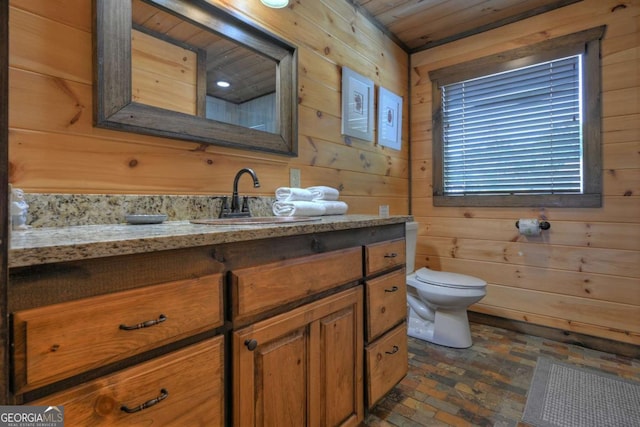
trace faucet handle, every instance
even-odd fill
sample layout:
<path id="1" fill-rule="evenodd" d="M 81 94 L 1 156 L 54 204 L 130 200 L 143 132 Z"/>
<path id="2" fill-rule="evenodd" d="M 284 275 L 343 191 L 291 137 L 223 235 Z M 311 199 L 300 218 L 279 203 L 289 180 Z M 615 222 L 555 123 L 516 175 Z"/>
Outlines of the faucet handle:
<path id="1" fill-rule="evenodd" d="M 227 213 L 229 213 L 228 199 L 227 196 L 223 196 L 221 199 L 222 199 L 221 207 L 219 217 L 222 218 Z"/>
<path id="2" fill-rule="evenodd" d="M 248 196 L 243 196 L 241 212 L 249 212 L 248 200 Z"/>

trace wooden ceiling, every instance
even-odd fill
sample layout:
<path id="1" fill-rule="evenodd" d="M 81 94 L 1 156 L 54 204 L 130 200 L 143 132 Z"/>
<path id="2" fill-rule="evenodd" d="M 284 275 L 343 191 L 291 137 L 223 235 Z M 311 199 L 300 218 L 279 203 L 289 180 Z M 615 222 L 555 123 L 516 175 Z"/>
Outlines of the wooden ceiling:
<path id="1" fill-rule="evenodd" d="M 411 53 L 423 50 L 478 33 L 580 1 L 581 0 L 348 0 L 372 20 L 406 50 Z"/>

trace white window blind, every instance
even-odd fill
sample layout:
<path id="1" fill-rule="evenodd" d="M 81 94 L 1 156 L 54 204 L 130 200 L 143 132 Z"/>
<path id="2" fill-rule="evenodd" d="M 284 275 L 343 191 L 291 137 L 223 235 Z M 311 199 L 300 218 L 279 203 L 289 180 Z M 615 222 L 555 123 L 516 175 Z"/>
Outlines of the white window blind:
<path id="1" fill-rule="evenodd" d="M 443 188 L 445 195 L 502 194 L 574 194 L 583 192 L 582 175 L 581 54 L 510 71 L 442 86 L 443 128 Z"/>

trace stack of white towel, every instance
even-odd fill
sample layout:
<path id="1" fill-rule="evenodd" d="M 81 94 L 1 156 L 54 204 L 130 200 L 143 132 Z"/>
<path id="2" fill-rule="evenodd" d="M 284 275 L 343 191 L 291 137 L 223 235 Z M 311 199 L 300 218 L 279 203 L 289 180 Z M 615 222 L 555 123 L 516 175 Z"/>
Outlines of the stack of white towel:
<path id="1" fill-rule="evenodd" d="M 285 187 L 281 187 L 276 190 L 276 200 L 272 207 L 274 215 L 279 216 L 308 216 L 335 215 L 346 214 L 349 206 L 344 202 L 339 200 L 339 191 L 335 188 L 324 186 L 313 186 L 305 189 L 301 188 Z"/>

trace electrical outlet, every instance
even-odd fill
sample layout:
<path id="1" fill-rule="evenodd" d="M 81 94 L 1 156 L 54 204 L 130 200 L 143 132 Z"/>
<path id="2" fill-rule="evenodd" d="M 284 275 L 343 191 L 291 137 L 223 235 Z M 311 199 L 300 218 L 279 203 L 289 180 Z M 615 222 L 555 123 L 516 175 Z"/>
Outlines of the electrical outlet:
<path id="1" fill-rule="evenodd" d="M 301 184 L 300 169 L 291 168 L 290 171 L 290 187 L 297 187 L 299 188 Z"/>

